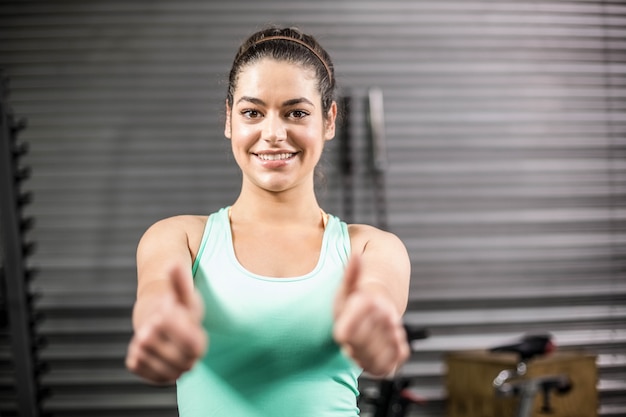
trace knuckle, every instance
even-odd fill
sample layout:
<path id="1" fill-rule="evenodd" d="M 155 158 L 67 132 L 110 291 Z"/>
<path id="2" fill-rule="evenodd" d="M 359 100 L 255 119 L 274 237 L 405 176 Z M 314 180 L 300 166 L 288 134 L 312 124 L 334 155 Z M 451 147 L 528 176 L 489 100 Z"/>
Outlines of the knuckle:
<path id="1" fill-rule="evenodd" d="M 125 365 L 128 370 L 135 372 L 137 369 L 137 362 L 135 357 L 130 355 L 128 355 L 125 360 Z"/>
<path id="2" fill-rule="evenodd" d="M 140 342 L 136 337 L 131 343 L 128 348 L 127 355 L 125 361 L 126 367 L 134 372 L 138 371 L 140 369 L 142 360 L 142 353 L 144 350 L 144 348 Z"/>
<path id="3" fill-rule="evenodd" d="M 161 311 L 154 313 L 149 323 L 150 324 L 152 329 L 155 330 L 165 327 L 167 324 L 168 318 L 171 317 L 172 313 L 174 313 L 170 310 L 166 311 L 165 310 L 161 310 Z"/>
<path id="4" fill-rule="evenodd" d="M 407 360 L 410 356 L 410 350 L 406 344 L 403 344 L 401 347 L 400 357 L 402 361 L 403 361 Z"/>
<path id="5" fill-rule="evenodd" d="M 379 314 L 385 310 L 384 305 L 384 301 L 380 297 L 366 296 L 368 297 L 363 296 L 361 301 L 363 304 L 364 308 L 368 313 L 373 314 Z"/>
<path id="6" fill-rule="evenodd" d="M 155 333 L 153 327 L 147 325 L 139 331 L 136 335 L 133 345 L 137 351 L 141 351 L 146 349 L 150 347 L 153 343 Z"/>

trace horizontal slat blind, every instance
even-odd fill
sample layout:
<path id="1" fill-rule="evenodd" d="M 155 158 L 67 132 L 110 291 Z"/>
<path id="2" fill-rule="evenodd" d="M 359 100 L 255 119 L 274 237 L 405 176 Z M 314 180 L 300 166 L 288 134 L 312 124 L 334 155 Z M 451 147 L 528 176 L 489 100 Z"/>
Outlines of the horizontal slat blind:
<path id="1" fill-rule="evenodd" d="M 294 2 L 108 1 L 0 2 L 0 65 L 11 79 L 12 102 L 17 113 L 30 121 L 23 137 L 31 143 L 33 205 L 29 208 L 36 219 L 37 261 L 42 271 L 35 284 L 42 294 L 37 306 L 47 317 L 39 329 L 49 342 L 41 354 L 51 367 L 41 381 L 51 394 L 45 401 L 45 410 L 59 416 L 175 416 L 175 391 L 144 386 L 124 370 L 122 361 L 130 332 L 130 313 L 134 295 L 134 250 L 142 231 L 157 219 L 178 213 L 208 213 L 232 201 L 238 193 L 239 175 L 222 132 L 226 74 L 239 41 L 265 23 L 294 24 L 316 34 L 334 58 L 342 94 L 352 96 L 351 120 L 356 174 L 354 217 L 358 222 L 376 222 L 373 179 L 369 171 L 365 97 L 370 86 L 382 89 L 389 162 L 385 180 L 389 228 L 407 243 L 413 266 L 409 322 L 429 327 L 432 336 L 416 345 L 417 352 L 403 371 L 414 377 L 415 390 L 431 402 L 414 410 L 417 415 L 444 416 L 443 353 L 453 350 L 487 347 L 534 330 L 551 330 L 562 348 L 587 349 L 598 354 L 602 416 L 626 415 L 626 369 L 625 192 L 626 3 L 619 1 L 346 1 Z M 320 186 L 320 199 L 327 211 L 343 214 L 336 141 L 330 142 L 323 161 L 325 184 Z"/>

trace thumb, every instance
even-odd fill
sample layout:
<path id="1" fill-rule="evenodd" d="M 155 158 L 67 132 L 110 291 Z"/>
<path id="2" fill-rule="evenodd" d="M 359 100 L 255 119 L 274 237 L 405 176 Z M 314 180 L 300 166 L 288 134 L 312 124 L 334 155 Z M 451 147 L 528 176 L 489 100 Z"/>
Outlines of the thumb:
<path id="1" fill-rule="evenodd" d="M 190 271 L 187 270 L 179 265 L 175 265 L 171 270 L 169 276 L 171 286 L 177 302 L 181 304 L 185 307 L 190 310 L 194 318 L 200 320 L 203 315 L 203 307 L 201 298 L 196 292 L 194 288 L 193 281 Z"/>
<path id="2" fill-rule="evenodd" d="M 339 314 L 343 308 L 347 298 L 352 294 L 358 290 L 358 285 L 361 269 L 361 262 L 360 255 L 353 254 L 350 258 L 344 272 L 343 280 L 337 294 L 335 302 L 335 315 Z"/>

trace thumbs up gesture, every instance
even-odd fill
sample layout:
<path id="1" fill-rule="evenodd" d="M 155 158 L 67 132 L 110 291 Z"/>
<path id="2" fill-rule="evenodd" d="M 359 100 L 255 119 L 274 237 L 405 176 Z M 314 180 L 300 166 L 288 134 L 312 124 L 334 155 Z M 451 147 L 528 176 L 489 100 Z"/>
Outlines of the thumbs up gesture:
<path id="1" fill-rule="evenodd" d="M 334 340 L 341 346 L 343 351 L 368 373 L 375 377 L 384 377 L 393 373 L 409 357 L 409 348 L 400 313 L 398 309 L 386 292 L 381 281 L 366 280 L 362 270 L 362 263 L 359 256 L 353 254 L 344 273 L 343 281 L 337 293 L 334 306 L 335 325 L 333 331 Z"/>
<path id="2" fill-rule="evenodd" d="M 144 310 L 140 313 L 144 318 L 136 327 L 136 331 L 129 345 L 126 361 L 127 368 L 151 383 L 160 384 L 172 383 L 193 366 L 197 359 L 203 356 L 207 348 L 207 336 L 202 326 L 203 306 L 200 296 L 194 291 L 191 273 L 180 267 L 173 267 L 165 282 L 158 282 L 162 288 L 137 300 L 143 304 L 135 307 Z"/>

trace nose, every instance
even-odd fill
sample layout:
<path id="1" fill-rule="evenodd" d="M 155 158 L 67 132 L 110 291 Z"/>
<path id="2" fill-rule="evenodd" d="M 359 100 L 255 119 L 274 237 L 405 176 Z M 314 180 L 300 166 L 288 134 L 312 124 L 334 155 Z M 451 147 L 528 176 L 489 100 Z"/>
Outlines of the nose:
<path id="1" fill-rule="evenodd" d="M 287 136 L 286 129 L 284 122 L 280 116 L 275 114 L 268 114 L 266 116 L 262 134 L 262 139 L 268 142 L 278 142 L 286 140 Z"/>

